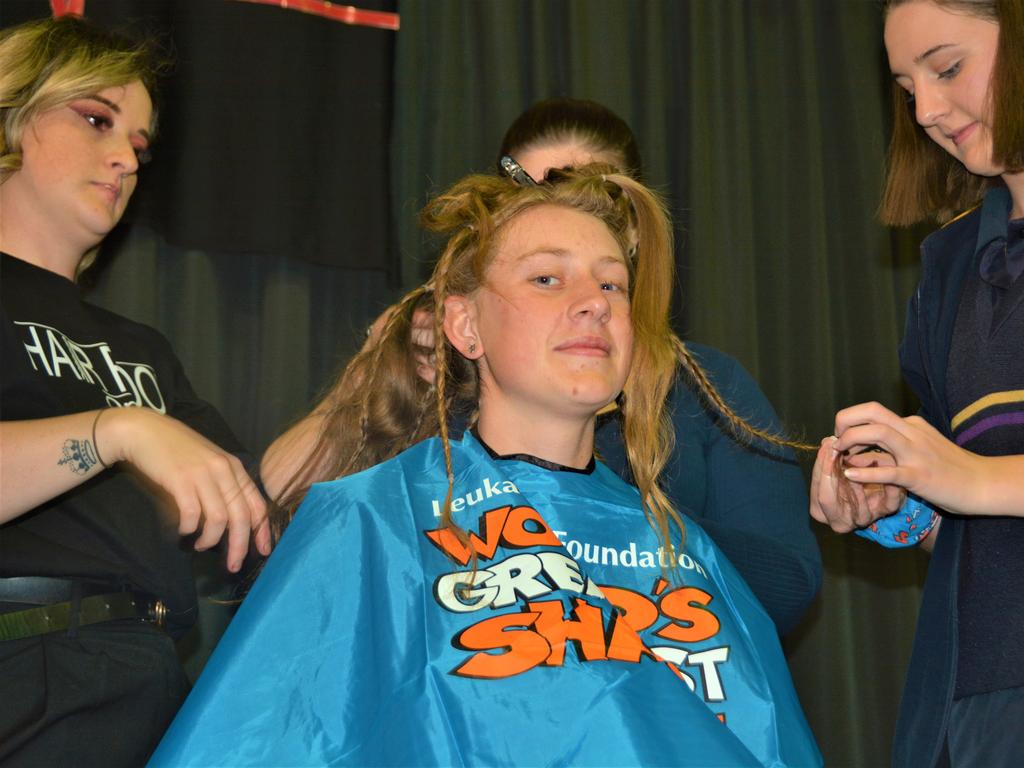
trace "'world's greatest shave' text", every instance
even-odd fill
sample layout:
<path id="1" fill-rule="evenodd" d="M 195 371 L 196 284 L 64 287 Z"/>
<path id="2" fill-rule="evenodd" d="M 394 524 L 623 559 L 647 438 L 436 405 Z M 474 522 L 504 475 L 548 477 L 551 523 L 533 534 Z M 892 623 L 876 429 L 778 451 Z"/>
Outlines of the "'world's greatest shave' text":
<path id="1" fill-rule="evenodd" d="M 660 563 L 648 552 L 652 586 L 649 594 L 609 584 L 597 584 L 590 580 L 538 512 L 531 507 L 506 505 L 489 510 L 480 517 L 479 532 L 468 531 L 472 550 L 446 528 L 424 531 L 430 542 L 458 564 L 470 566 L 473 549 L 477 555 L 476 566 L 439 575 L 432 590 L 437 603 L 447 611 L 477 618 L 483 610 L 488 614 L 455 634 L 452 645 L 470 654 L 450 672 L 459 676 L 494 679 L 520 674 L 541 666 L 562 666 L 569 645 L 582 663 L 615 660 L 638 664 L 644 656 L 665 662 L 708 703 L 726 701 L 727 693 L 723 670 L 729 659 L 729 645 L 708 647 L 722 625 L 711 606 L 713 595 L 697 586 L 674 586 L 659 574 L 665 558 L 659 548 Z M 626 567 L 638 567 L 635 543 L 618 552 Z M 706 576 L 703 567 L 687 555 L 676 561 L 687 570 Z"/>

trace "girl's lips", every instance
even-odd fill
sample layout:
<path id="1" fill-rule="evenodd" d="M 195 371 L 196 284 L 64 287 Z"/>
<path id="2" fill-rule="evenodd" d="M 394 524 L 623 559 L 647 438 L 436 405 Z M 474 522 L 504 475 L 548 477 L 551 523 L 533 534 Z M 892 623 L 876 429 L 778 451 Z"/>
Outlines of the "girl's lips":
<path id="1" fill-rule="evenodd" d="M 959 147 L 974 131 L 977 126 L 977 122 L 974 122 L 953 134 L 952 138 L 953 144 Z"/>
<path id="2" fill-rule="evenodd" d="M 95 182 L 96 186 L 98 186 L 103 194 L 112 205 L 115 205 L 120 195 L 120 187 L 116 185 L 100 182 Z"/>
<path id="3" fill-rule="evenodd" d="M 571 339 L 562 343 L 555 347 L 556 351 L 588 356 L 608 356 L 611 350 L 611 346 L 606 340 L 599 337 L 582 337 Z"/>

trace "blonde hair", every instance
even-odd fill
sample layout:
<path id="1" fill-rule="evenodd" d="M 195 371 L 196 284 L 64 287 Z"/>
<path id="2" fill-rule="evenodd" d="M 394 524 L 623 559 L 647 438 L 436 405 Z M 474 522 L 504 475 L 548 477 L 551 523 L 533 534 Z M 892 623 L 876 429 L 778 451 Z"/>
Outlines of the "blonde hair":
<path id="1" fill-rule="evenodd" d="M 674 267 L 671 226 L 662 201 L 639 182 L 609 166 L 595 164 L 574 170 L 552 170 L 545 184 L 523 187 L 504 177 L 479 175 L 467 177 L 428 204 L 421 217 L 425 229 L 450 236 L 429 283 L 407 294 L 396 306 L 382 330 L 379 342 L 355 356 L 323 405 L 324 425 L 311 455 L 283 492 L 275 528 L 280 533 L 314 480 L 351 474 L 386 460 L 427 437 L 440 436 L 450 485 L 441 523 L 468 545 L 466 534 L 452 520 L 449 507 L 453 482 L 448 425 L 452 417 L 473 421 L 478 403 L 477 366 L 456 351 L 443 331 L 446 296 L 469 295 L 484 285 L 487 268 L 501 240 L 504 225 L 520 214 L 539 205 L 559 205 L 594 216 L 605 224 L 628 258 L 634 347 L 631 368 L 618 403 L 629 465 L 641 495 L 644 513 L 669 553 L 673 551 L 671 527 L 683 534 L 683 523 L 657 482 L 675 443 L 666 403 L 680 362 L 690 374 L 701 391 L 739 433 L 781 444 L 791 444 L 750 426 L 728 407 L 669 323 Z M 413 314 L 422 308 L 433 314 L 434 348 L 416 348 L 412 341 Z M 417 373 L 417 355 L 433 354 L 436 385 L 427 384 Z"/>
<path id="2" fill-rule="evenodd" d="M 878 215 L 884 224 L 895 226 L 908 226 L 930 218 L 943 222 L 978 203 L 993 181 L 969 172 L 962 163 L 930 139 L 917 123 L 905 91 L 895 81 L 892 85 L 893 133 L 889 144 L 885 186 Z M 992 116 L 993 162 L 1012 172 L 1024 171 L 1024 45 L 1024 3 L 1019 0 L 928 0 L 938 7 L 997 23 L 1000 27 L 995 60 L 989 86 L 988 101 Z M 904 4 L 909 0 L 887 0 L 883 9 L 886 15 L 894 8 Z"/>

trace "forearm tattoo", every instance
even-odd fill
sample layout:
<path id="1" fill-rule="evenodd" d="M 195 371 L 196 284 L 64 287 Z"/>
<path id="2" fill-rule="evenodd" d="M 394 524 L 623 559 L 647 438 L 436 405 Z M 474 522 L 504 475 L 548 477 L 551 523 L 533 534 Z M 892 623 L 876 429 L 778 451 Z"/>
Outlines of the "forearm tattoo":
<path id="1" fill-rule="evenodd" d="M 93 444 L 88 440 L 67 439 L 64 444 L 62 450 L 63 458 L 58 461 L 58 466 L 67 465 L 76 474 L 85 475 L 98 461 Z"/>

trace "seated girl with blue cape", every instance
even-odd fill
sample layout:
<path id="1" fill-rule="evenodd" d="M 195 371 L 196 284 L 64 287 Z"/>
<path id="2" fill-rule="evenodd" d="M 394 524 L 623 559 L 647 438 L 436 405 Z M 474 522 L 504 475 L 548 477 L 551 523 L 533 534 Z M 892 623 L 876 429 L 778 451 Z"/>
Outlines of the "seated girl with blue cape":
<path id="1" fill-rule="evenodd" d="M 660 765 L 691 766 L 821 765 L 821 759 L 797 700 L 772 622 L 735 570 L 700 528 L 671 506 L 657 484 L 673 439 L 665 402 L 679 364 L 707 382 L 668 322 L 674 274 L 671 228 L 660 200 L 637 181 L 599 165 L 551 173 L 541 185 L 495 176 L 469 176 L 426 207 L 425 225 L 449 238 L 430 281 L 397 304 L 379 338 L 351 361 L 329 405 L 316 449 L 290 488 L 294 517 L 154 757 L 152 765 Z M 627 484 L 594 457 L 595 416 L 615 404 L 637 488 Z M 413 314 L 426 308 L 435 320 L 430 358 L 412 342 Z M 776 440 L 745 426 L 707 383 L 705 395 L 749 433 Z M 426 358 L 435 366 L 432 385 L 416 371 Z M 459 438 L 449 432 L 454 423 L 470 425 Z"/>

